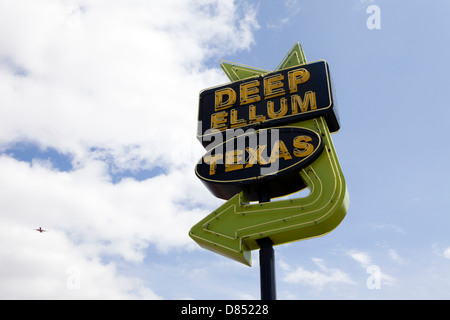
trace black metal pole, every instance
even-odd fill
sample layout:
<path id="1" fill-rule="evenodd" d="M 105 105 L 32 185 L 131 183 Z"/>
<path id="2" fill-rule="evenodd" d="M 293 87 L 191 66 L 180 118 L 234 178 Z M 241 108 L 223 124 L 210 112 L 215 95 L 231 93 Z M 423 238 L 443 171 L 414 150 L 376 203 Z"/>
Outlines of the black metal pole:
<path id="1" fill-rule="evenodd" d="M 259 203 L 270 202 L 270 196 L 267 192 L 261 191 L 258 193 Z"/>
<path id="2" fill-rule="evenodd" d="M 260 265 L 260 284 L 261 300 L 276 300 L 276 292 L 275 269 L 275 260 L 273 247 L 273 243 L 271 239 L 267 237 L 257 240 L 257 242 L 260 247 L 259 255 Z M 267 192 L 259 192 L 259 203 L 270 202 L 270 197 Z"/>
<path id="3" fill-rule="evenodd" d="M 275 271 L 274 256 L 273 243 L 270 238 L 263 238 L 256 241 L 260 247 L 259 255 L 260 265 L 260 282 L 261 300 L 276 300 L 276 290 Z"/>

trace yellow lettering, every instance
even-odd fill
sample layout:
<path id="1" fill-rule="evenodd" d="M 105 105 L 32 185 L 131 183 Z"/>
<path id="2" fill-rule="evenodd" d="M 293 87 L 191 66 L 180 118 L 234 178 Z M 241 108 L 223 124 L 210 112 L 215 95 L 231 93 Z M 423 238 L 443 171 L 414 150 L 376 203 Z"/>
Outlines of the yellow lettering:
<path id="1" fill-rule="evenodd" d="M 255 81 L 251 81 L 244 83 L 243 82 L 240 86 L 240 105 L 257 102 L 260 101 L 259 89 L 258 85 L 259 86 L 260 82 L 257 80 L 253 80 Z"/>
<path id="2" fill-rule="evenodd" d="M 264 78 L 264 95 L 265 99 L 274 97 L 285 94 L 285 90 L 283 88 L 283 81 L 284 77 L 281 73 L 276 75 Z"/>
<path id="3" fill-rule="evenodd" d="M 215 129 L 222 130 L 226 129 L 226 125 L 228 113 L 225 111 L 220 111 L 222 112 L 218 112 L 211 115 L 211 129 Z"/>
<path id="4" fill-rule="evenodd" d="M 286 98 L 281 98 L 280 101 L 280 109 L 276 112 L 275 113 L 274 102 L 272 101 L 267 101 L 267 111 L 269 118 L 273 118 L 271 119 L 283 117 L 287 112 L 288 110 L 287 102 Z"/>
<path id="5" fill-rule="evenodd" d="M 231 88 L 226 88 L 219 90 L 215 91 L 215 109 L 216 111 L 224 109 L 229 107 L 233 105 L 236 101 L 236 92 Z M 227 98 L 228 99 L 224 100 L 226 96 Z"/>
<path id="6" fill-rule="evenodd" d="M 289 152 L 283 141 L 279 140 L 278 140 L 276 141 L 275 141 L 269 161 L 269 163 L 273 163 L 275 161 L 279 158 L 285 158 L 283 159 L 288 160 L 292 159 L 292 157 Z"/>
<path id="7" fill-rule="evenodd" d="M 238 113 L 236 109 L 232 109 L 231 111 L 230 118 L 230 124 L 231 128 L 238 127 L 246 124 L 246 120 L 244 119 L 238 119 Z"/>
<path id="8" fill-rule="evenodd" d="M 225 154 L 225 172 L 227 172 L 242 169 L 243 167 L 242 159 L 243 150 L 230 150 L 232 151 L 227 151 Z"/>
<path id="9" fill-rule="evenodd" d="M 305 93 L 303 101 L 299 95 L 292 95 L 291 98 L 291 102 L 292 114 L 294 114 L 298 113 L 297 106 L 300 106 L 300 111 L 303 112 L 307 111 L 309 106 L 310 106 L 310 110 L 316 110 L 317 108 L 316 97 L 315 92 L 311 91 L 309 91 Z"/>
<path id="10" fill-rule="evenodd" d="M 204 157 L 205 164 L 206 163 L 210 165 L 209 175 L 213 175 L 216 173 L 217 165 L 217 161 L 223 159 L 223 154 L 217 154 L 213 156 L 209 155 Z"/>
<path id="11" fill-rule="evenodd" d="M 303 135 L 304 136 L 298 136 L 294 138 L 293 142 L 294 150 L 293 152 L 295 157 L 305 157 L 309 155 L 314 151 L 314 147 L 311 143 L 306 143 L 312 140 L 312 138 L 311 137 Z"/>
<path id="12" fill-rule="evenodd" d="M 249 122 L 250 124 L 255 123 L 261 122 L 265 120 L 266 118 L 265 116 L 261 115 L 256 115 L 256 108 L 254 105 L 250 105 L 249 108 Z"/>
<path id="13" fill-rule="evenodd" d="M 300 84 L 305 82 L 309 80 L 310 76 L 310 75 L 309 71 L 303 68 L 299 69 L 297 69 L 289 72 L 288 75 L 289 86 L 290 92 L 291 93 L 297 92 L 298 88 L 297 86 Z"/>
<path id="14" fill-rule="evenodd" d="M 252 167 L 257 161 L 259 165 L 264 165 L 268 163 L 262 156 L 262 152 L 264 151 L 267 146 L 268 145 L 259 145 L 256 149 L 256 150 L 252 148 L 246 148 L 247 152 L 249 153 L 249 157 L 246 162 L 248 164 L 244 167 L 247 168 Z"/>

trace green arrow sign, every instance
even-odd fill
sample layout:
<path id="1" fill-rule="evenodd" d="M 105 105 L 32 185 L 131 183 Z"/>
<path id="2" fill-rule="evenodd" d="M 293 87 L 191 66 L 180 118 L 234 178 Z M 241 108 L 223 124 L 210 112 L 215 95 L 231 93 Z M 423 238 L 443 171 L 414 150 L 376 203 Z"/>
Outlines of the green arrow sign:
<path id="1" fill-rule="evenodd" d="M 223 61 L 222 60 L 221 65 L 222 69 L 231 81 L 237 81 L 242 80 L 259 75 L 262 75 L 266 73 L 269 73 L 270 71 L 262 69 L 255 68 L 234 63 Z"/>
<path id="2" fill-rule="evenodd" d="M 308 197 L 260 203 L 250 203 L 247 196 L 249 189 L 244 186 L 242 191 L 233 196 L 225 203 L 194 226 L 189 233 L 190 237 L 203 247 L 247 265 L 251 266 L 251 250 L 260 248 L 256 240 L 269 237 L 274 245 L 321 236 L 331 231 L 339 225 L 347 211 L 349 200 L 346 185 L 333 144 L 326 116 L 318 115 L 317 117 L 289 124 L 289 127 L 297 127 L 305 132 L 314 131 L 322 139 L 323 150 L 313 162 L 303 166 L 299 166 L 297 174 L 310 191 Z M 220 157 L 216 153 L 214 162 L 226 157 L 225 164 L 229 171 L 254 164 L 258 155 L 257 150 L 263 150 L 259 147 L 230 151 Z M 222 62 L 221 66 L 231 81 L 240 81 L 247 78 L 258 77 L 264 81 L 267 70 L 243 66 L 238 64 Z M 227 88 L 218 92 L 215 107 L 219 114 L 212 117 L 221 125 L 225 115 L 224 111 L 235 99 L 234 90 Z M 305 64 L 306 60 L 301 47 L 297 42 L 277 68 L 277 71 Z M 269 96 L 286 90 L 281 89 L 284 74 L 280 73 L 269 77 L 266 82 Z M 241 87 L 241 98 L 251 99 L 261 92 L 253 82 L 244 82 Z M 299 70 L 289 78 L 293 82 L 303 83 Z M 280 148 L 274 152 L 286 152 L 284 157 L 288 158 L 288 149 Z M 210 159 L 210 168 L 215 173 L 215 163 Z M 243 164 L 238 165 L 233 162 L 242 160 Z M 244 159 L 246 152 L 252 155 Z M 305 152 L 301 148 L 295 152 Z M 280 170 L 276 175 L 283 175 Z M 249 110 L 256 109 L 250 105 Z"/>
<path id="3" fill-rule="evenodd" d="M 328 128 L 323 118 L 319 118 L 302 122 L 296 125 L 303 127 L 316 130 L 323 136 L 324 146 L 324 151 L 312 164 L 301 170 L 299 174 L 310 190 L 310 194 L 304 198 L 276 201 L 258 204 L 250 204 L 245 197 L 243 192 L 236 195 L 193 227 L 189 234 L 200 246 L 251 266 L 251 257 L 250 250 L 259 249 L 256 240 L 269 237 L 276 245 L 323 235 L 333 230 L 343 219 L 347 211 L 349 200 L 345 182 L 335 151 Z"/>

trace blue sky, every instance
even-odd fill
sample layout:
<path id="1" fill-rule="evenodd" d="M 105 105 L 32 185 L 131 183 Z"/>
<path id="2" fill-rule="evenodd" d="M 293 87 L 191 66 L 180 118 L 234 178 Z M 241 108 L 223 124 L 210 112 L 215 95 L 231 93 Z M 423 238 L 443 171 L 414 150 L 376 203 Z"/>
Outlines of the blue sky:
<path id="1" fill-rule="evenodd" d="M 196 137 L 198 94 L 202 89 L 229 82 L 218 65 L 221 59 L 271 70 L 275 68 L 295 42 L 300 42 L 309 61 L 324 59 L 329 63 L 339 107 L 341 130 L 332 136 L 350 194 L 350 206 L 346 217 L 338 228 L 326 236 L 275 247 L 278 299 L 448 299 L 450 256 L 449 218 L 450 152 L 446 146 L 449 114 L 447 100 L 450 49 L 447 18 L 450 7 L 448 1 L 358 0 L 326 1 L 193 1 L 101 1 L 74 0 L 16 1 L 0 0 L 0 222 L 0 298 L 43 299 L 259 299 L 258 253 L 253 251 L 253 267 L 247 267 L 198 247 L 187 235 L 192 226 L 224 202 L 213 197 L 194 174 L 194 166 L 204 151 Z M 369 29 L 366 24 L 371 15 L 366 9 L 375 4 L 380 10 L 380 29 Z M 32 230 L 41 226 L 50 232 L 41 234 Z"/>

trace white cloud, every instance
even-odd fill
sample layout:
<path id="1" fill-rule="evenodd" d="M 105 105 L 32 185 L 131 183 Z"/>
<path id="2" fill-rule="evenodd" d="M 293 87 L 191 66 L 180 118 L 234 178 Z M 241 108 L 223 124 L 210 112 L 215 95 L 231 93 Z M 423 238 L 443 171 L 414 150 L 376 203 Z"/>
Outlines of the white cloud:
<path id="1" fill-rule="evenodd" d="M 0 70 L 1 92 L 4 105 L 0 111 L 0 143 L 26 138 L 73 154 L 82 160 L 90 146 L 101 148 L 116 156 L 129 146 L 139 146 L 139 158 L 149 166 L 158 160 L 170 161 L 170 142 L 176 141 L 180 132 L 195 134 L 198 94 L 201 89 L 227 81 L 218 69 L 205 69 L 203 63 L 207 57 L 216 57 L 219 52 L 224 55 L 248 48 L 253 42 L 252 32 L 257 26 L 254 10 L 248 6 L 237 6 L 233 1 L 119 1 L 95 2 L 73 1 L 68 5 L 62 1 L 48 0 L 43 3 L 4 1 L 0 7 L 0 41 L 0 57 L 6 57 L 28 73 L 26 77 L 19 77 L 8 70 Z"/>
<path id="2" fill-rule="evenodd" d="M 450 259 L 450 247 L 446 248 L 443 252 L 443 256 L 448 259 Z"/>
<path id="3" fill-rule="evenodd" d="M 7 214 L 7 219 L 3 219 L 0 228 L 0 257 L 2 261 L 0 268 L 0 280 L 1 284 L 0 299 L 134 299 L 138 298 L 159 299 L 158 295 L 144 285 L 142 280 L 137 278 L 121 276 L 114 265 L 101 263 L 95 252 L 86 249 L 84 245 L 76 244 L 63 232 L 54 228 L 45 233 L 34 232 L 31 225 L 18 223 L 11 214 Z"/>
<path id="4" fill-rule="evenodd" d="M 439 257 L 444 257 L 442 258 L 450 259 L 450 247 L 445 247 L 437 243 L 433 243 L 431 246 L 433 254 Z"/>
<path id="5" fill-rule="evenodd" d="M 361 267 L 366 268 L 372 264 L 372 262 L 370 257 L 367 253 L 360 251 L 354 250 L 350 250 L 346 252 L 348 255 L 361 265 Z"/>
<path id="6" fill-rule="evenodd" d="M 396 283 L 396 278 L 390 275 L 385 273 L 381 267 L 373 263 L 370 255 L 366 252 L 355 250 L 349 250 L 345 252 L 363 268 L 365 269 L 366 273 L 371 273 L 375 269 L 379 272 L 378 276 L 380 277 L 381 285 L 385 285 L 392 286 Z M 396 250 L 389 250 L 389 255 L 391 259 L 398 263 L 400 263 L 399 259 L 401 259 L 396 252 Z"/>
<path id="7" fill-rule="evenodd" d="M 255 8 L 245 2 L 200 0 L 128 1 L 44 0 L 38 2 L 31 0 L 18 1 L 5 0 L 0 2 L 0 94 L 2 101 L 0 112 L 0 151 L 17 142 L 33 141 L 43 148 L 49 147 L 73 157 L 74 169 L 69 172 L 60 172 L 44 161 L 20 162 L 6 155 L 0 156 L 1 228 L 0 260 L 9 262 L 2 265 L 0 296 L 20 298 L 32 297 L 61 298 L 79 297 L 94 298 L 159 297 L 139 279 L 122 276 L 112 262 L 106 263 L 100 257 L 117 257 L 131 263 L 139 263 L 144 257 L 146 247 L 152 244 L 163 251 L 179 248 L 190 249 L 196 247 L 187 234 L 190 227 L 218 204 L 193 174 L 193 167 L 203 151 L 196 138 L 198 94 L 202 89 L 228 81 L 220 69 L 207 67 L 208 59 L 220 59 L 239 50 L 248 50 L 254 41 L 253 33 L 258 27 Z M 116 171 L 150 169 L 156 166 L 164 168 L 165 173 L 143 181 L 125 179 L 114 185 L 107 173 L 111 164 Z M 72 265 L 82 273 L 81 290 L 68 290 L 67 282 Z M 48 234 L 35 233 L 32 229 L 40 226 L 50 229 Z M 30 279 L 28 288 L 23 285 Z"/>
<path id="8" fill-rule="evenodd" d="M 100 247 L 100 253 L 109 254 L 118 254 L 131 261 L 138 261 L 142 259 L 141 252 L 148 242 L 154 243 L 162 250 L 190 244 L 187 234 L 188 226 L 193 224 L 208 212 L 204 210 L 189 208 L 189 203 L 199 203 L 200 199 L 195 193 L 202 194 L 202 185 L 195 180 L 186 182 L 184 172 L 174 172 L 167 175 L 162 175 L 140 182 L 133 179 L 125 179 L 116 185 L 112 184 L 106 179 L 104 165 L 100 162 L 94 163 L 73 172 L 56 172 L 35 162 L 34 166 L 5 157 L 0 157 L 0 185 L 3 191 L 3 197 L 0 204 L 4 214 L 14 220 L 16 224 L 34 226 L 45 224 L 47 228 L 66 232 L 74 242 L 80 242 L 87 245 L 103 241 L 108 243 Z"/>
<path id="9" fill-rule="evenodd" d="M 389 253 L 390 258 L 395 262 L 401 265 L 402 265 L 406 263 L 404 259 L 401 257 L 395 249 L 389 249 L 388 253 Z"/>
<path id="10" fill-rule="evenodd" d="M 326 266 L 323 260 L 318 258 L 313 258 L 314 263 L 315 263 L 319 270 L 309 271 L 300 266 L 294 269 L 284 263 L 280 264 L 281 268 L 286 272 L 283 278 L 283 281 L 296 284 L 300 283 L 306 285 L 310 286 L 316 289 L 320 289 L 329 284 L 343 283 L 344 284 L 355 284 L 348 274 L 338 269 L 325 267 Z"/>

